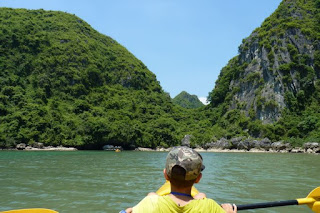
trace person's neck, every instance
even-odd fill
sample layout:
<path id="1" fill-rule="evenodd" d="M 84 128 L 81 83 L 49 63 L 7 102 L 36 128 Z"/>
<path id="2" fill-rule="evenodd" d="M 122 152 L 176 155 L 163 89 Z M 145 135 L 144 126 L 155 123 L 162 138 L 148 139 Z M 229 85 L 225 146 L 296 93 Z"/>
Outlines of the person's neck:
<path id="1" fill-rule="evenodd" d="M 176 187 L 172 185 L 171 186 L 171 192 L 177 192 L 185 194 L 191 195 L 191 191 L 192 187 L 188 187 L 184 188 Z"/>
<path id="2" fill-rule="evenodd" d="M 192 187 L 181 188 L 171 185 L 171 192 L 182 193 L 179 195 L 180 194 L 176 194 L 170 193 L 169 195 L 174 202 L 179 206 L 181 207 L 186 205 L 187 204 L 192 200 L 194 199 L 191 195 L 191 189 Z M 189 195 L 191 196 L 188 196 Z"/>

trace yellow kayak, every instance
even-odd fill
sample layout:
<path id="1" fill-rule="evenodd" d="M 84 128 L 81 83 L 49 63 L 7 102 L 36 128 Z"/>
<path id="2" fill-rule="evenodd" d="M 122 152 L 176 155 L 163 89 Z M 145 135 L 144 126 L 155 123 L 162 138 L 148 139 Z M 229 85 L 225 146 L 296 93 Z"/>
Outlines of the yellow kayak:
<path id="1" fill-rule="evenodd" d="M 58 212 L 53 210 L 41 208 L 34 208 L 32 209 L 28 209 L 12 210 L 0 212 L 1 213 L 58 213 Z M 165 195 L 170 194 L 171 190 L 171 186 L 169 181 L 166 181 L 157 191 L 156 193 L 161 196 Z M 191 195 L 194 196 L 198 194 L 200 192 L 193 186 L 192 188 Z"/>
<path id="2" fill-rule="evenodd" d="M 166 181 L 157 191 L 156 193 L 161 196 L 165 195 L 170 194 L 171 190 L 170 182 L 168 181 Z M 199 193 L 199 192 L 193 185 L 192 189 L 191 194 L 193 197 Z"/>
<path id="3" fill-rule="evenodd" d="M 26 209 L 12 210 L 0 212 L 1 213 L 57 213 L 59 212 L 50 209 L 38 208 L 32 208 L 30 209 Z"/>

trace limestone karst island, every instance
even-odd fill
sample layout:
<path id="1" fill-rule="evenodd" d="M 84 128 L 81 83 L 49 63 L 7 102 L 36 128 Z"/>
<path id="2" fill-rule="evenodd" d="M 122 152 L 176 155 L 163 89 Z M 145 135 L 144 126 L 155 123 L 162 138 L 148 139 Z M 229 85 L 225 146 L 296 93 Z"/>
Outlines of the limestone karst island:
<path id="1" fill-rule="evenodd" d="M 115 40 L 98 32 L 79 17 L 67 13 L 54 11 L 0 8 L 0 149 L 14 148 L 19 144 L 31 145 L 41 143 L 45 146 L 56 146 L 73 147 L 80 149 L 101 149 L 105 145 L 121 146 L 125 149 L 167 147 L 181 144 L 181 140 L 187 135 L 190 146 L 206 149 L 212 148 L 249 150 L 253 148 L 265 150 L 281 150 L 303 152 L 310 148 L 312 152 L 319 152 L 320 130 L 320 0 L 284 0 L 274 12 L 240 44 L 238 53 L 223 67 L 212 91 L 208 91 L 209 105 L 203 105 L 195 99 L 196 107 L 187 107 L 193 104 L 185 100 L 173 101 L 162 88 L 156 77 L 143 62 L 138 59 Z"/>

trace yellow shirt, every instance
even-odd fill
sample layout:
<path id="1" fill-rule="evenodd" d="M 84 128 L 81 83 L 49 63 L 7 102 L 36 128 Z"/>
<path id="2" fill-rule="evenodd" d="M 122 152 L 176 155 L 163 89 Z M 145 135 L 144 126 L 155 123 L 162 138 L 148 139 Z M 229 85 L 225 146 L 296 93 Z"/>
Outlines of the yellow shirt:
<path id="1" fill-rule="evenodd" d="M 132 212 L 135 213 L 153 213 L 151 212 L 158 213 L 203 213 L 207 212 L 214 213 L 225 213 L 221 206 L 217 204 L 214 200 L 206 198 L 198 200 L 193 200 L 184 206 L 178 206 L 168 195 L 162 196 L 155 195 L 151 195 L 146 197 L 139 203 L 134 207 Z"/>

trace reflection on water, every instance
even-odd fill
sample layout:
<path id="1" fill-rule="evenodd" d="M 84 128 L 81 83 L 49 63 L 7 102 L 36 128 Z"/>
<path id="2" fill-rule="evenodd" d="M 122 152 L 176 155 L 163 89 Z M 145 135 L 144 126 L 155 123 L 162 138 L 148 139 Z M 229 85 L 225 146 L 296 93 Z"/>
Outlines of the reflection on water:
<path id="1" fill-rule="evenodd" d="M 132 206 L 138 202 L 150 191 L 155 191 L 164 181 L 162 171 L 167 152 L 123 152 L 87 151 L 65 152 L 44 151 L 38 152 L 0 151 L 0 211 L 12 209 L 41 207 L 53 209 L 62 212 L 118 212 L 122 209 Z M 219 203 L 228 202 L 240 204 L 293 199 L 304 197 L 313 189 L 320 185 L 319 177 L 320 169 L 320 155 L 294 154 L 246 153 L 202 153 L 206 167 L 203 173 L 203 177 L 200 183 L 196 185 L 199 190 L 206 193 L 208 197 L 215 199 Z M 310 212 L 306 206 L 292 206 L 246 211 L 247 212 L 277 212 L 286 213 Z"/>

